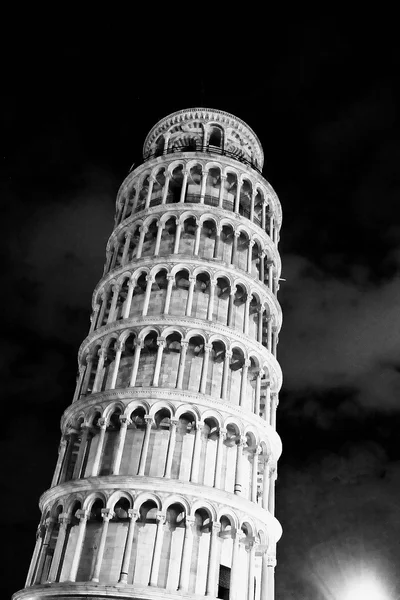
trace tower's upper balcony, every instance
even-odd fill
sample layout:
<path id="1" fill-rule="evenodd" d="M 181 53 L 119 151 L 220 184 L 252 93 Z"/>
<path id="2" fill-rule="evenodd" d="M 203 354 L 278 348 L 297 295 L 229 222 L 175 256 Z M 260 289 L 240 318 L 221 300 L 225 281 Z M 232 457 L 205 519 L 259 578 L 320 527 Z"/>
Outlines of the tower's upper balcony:
<path id="1" fill-rule="evenodd" d="M 160 120 L 151 130 L 147 136 L 143 148 L 143 154 L 144 160 L 176 152 L 202 152 L 218 154 L 228 156 L 248 165 L 260 172 L 263 166 L 264 158 L 262 147 L 260 141 L 250 127 L 240 119 L 224 111 L 202 108 L 193 108 L 178 111 Z"/>

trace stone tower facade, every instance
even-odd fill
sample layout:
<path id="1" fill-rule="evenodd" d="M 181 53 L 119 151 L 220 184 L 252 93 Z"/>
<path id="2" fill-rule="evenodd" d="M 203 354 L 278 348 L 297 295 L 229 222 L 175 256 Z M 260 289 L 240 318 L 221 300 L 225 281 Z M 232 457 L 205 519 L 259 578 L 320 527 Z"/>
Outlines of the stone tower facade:
<path id="1" fill-rule="evenodd" d="M 198 108 L 178 111 L 161 120 L 152 128 L 143 145 L 144 162 L 128 174 L 117 195 L 115 226 L 108 243 L 104 273 L 94 291 L 90 332 L 79 349 L 79 370 L 74 400 L 62 417 L 60 450 L 51 486 L 39 499 L 42 516 L 25 588 L 14 595 L 15 600 L 59 598 L 194 599 L 205 597 L 239 600 L 273 600 L 276 545 L 282 530 L 274 515 L 274 484 L 281 443 L 275 427 L 278 394 L 283 378 L 275 355 L 282 318 L 276 296 L 281 267 L 278 249 L 281 209 L 276 193 L 261 174 L 264 152 L 254 132 L 241 120 L 223 111 Z"/>

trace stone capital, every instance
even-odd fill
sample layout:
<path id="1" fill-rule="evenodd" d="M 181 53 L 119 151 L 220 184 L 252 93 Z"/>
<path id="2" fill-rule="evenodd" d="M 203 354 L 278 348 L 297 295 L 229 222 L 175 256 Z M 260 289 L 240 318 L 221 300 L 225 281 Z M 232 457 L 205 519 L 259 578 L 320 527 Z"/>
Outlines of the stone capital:
<path id="1" fill-rule="evenodd" d="M 122 427 L 127 427 L 132 422 L 130 418 L 121 415 L 120 417 L 119 415 L 119 419 L 121 426 Z"/>
<path id="2" fill-rule="evenodd" d="M 166 345 L 166 340 L 163 338 L 158 337 L 157 340 L 157 345 L 160 347 L 164 348 Z"/>
<path id="3" fill-rule="evenodd" d="M 158 524 L 163 525 L 165 524 L 166 520 L 166 514 L 160 511 L 158 511 L 156 515 L 156 519 Z"/>
<path id="4" fill-rule="evenodd" d="M 123 351 L 125 343 L 120 340 L 116 342 L 115 348 L 116 352 L 122 352 L 122 349 Z"/>
<path id="5" fill-rule="evenodd" d="M 100 428 L 102 429 L 106 429 L 107 427 L 107 422 L 105 418 L 100 418 L 97 423 Z"/>
<path id="6" fill-rule="evenodd" d="M 147 426 L 151 426 L 153 424 L 154 420 L 152 416 L 147 415 L 146 414 L 144 418 Z"/>
<path id="7" fill-rule="evenodd" d="M 136 509 L 128 509 L 128 515 L 131 520 L 136 521 L 140 516 L 140 514 L 138 510 Z"/>
<path id="8" fill-rule="evenodd" d="M 103 517 L 103 521 L 108 521 L 113 518 L 114 514 L 114 513 L 111 509 L 107 508 L 103 508 L 102 510 L 101 508 L 101 516 Z"/>
<path id="9" fill-rule="evenodd" d="M 76 512 L 76 516 L 81 522 L 87 520 L 89 516 L 89 514 L 87 510 L 83 510 L 81 509 Z"/>
<path id="10" fill-rule="evenodd" d="M 179 419 L 175 417 L 171 417 L 170 420 L 170 425 L 176 427 L 178 425 L 179 421 Z"/>

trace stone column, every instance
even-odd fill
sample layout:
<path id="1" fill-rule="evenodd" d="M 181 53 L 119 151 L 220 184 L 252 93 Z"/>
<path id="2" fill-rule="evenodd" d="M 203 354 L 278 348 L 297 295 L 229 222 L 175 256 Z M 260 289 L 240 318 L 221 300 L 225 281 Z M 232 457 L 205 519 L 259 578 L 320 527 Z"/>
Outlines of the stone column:
<path id="1" fill-rule="evenodd" d="M 86 424 L 82 428 L 81 440 L 78 453 L 76 462 L 74 468 L 72 479 L 77 479 L 80 477 L 84 459 L 86 447 L 88 439 L 89 432 L 89 428 Z"/>
<path id="2" fill-rule="evenodd" d="M 232 352 L 227 350 L 225 353 L 224 365 L 223 370 L 222 384 L 221 399 L 226 401 L 227 397 L 228 378 L 230 367 L 230 360 L 232 357 Z"/>
<path id="3" fill-rule="evenodd" d="M 201 232 L 202 226 L 199 221 L 200 220 L 196 219 L 196 226 L 197 224 L 196 231 L 194 249 L 194 255 L 197 256 L 198 254 L 200 242 Z"/>
<path id="4" fill-rule="evenodd" d="M 181 565 L 179 583 L 178 589 L 183 592 L 187 592 L 189 587 L 190 577 L 190 570 L 192 553 L 193 543 L 193 538 L 195 526 L 196 526 L 195 519 L 193 516 L 186 516 L 185 523 L 185 534 L 183 548 Z"/>
<path id="5" fill-rule="evenodd" d="M 242 571 L 242 566 L 240 563 L 239 545 L 244 536 L 243 532 L 239 530 L 235 530 L 233 541 L 232 558 L 231 576 L 230 589 L 230 600 L 244 600 L 239 597 L 238 590 L 239 585 L 238 584 L 241 577 Z"/>
<path id="6" fill-rule="evenodd" d="M 175 275 L 167 275 L 167 278 L 168 282 L 165 301 L 164 310 L 164 315 L 168 314 L 169 310 L 172 291 L 173 284 L 175 279 Z"/>
<path id="7" fill-rule="evenodd" d="M 154 256 L 158 256 L 160 248 L 162 233 L 165 227 L 165 224 L 164 224 L 159 221 L 158 223 L 158 227 L 156 241 L 155 245 Z"/>
<path id="8" fill-rule="evenodd" d="M 95 458 L 93 463 L 91 476 L 93 477 L 97 476 L 99 471 L 103 450 L 106 430 L 107 426 L 107 422 L 104 418 L 98 419 L 98 424 L 100 428 L 99 438 L 96 450 Z"/>
<path id="9" fill-rule="evenodd" d="M 272 320 L 270 316 L 267 319 L 267 348 L 271 353 L 272 349 Z"/>
<path id="10" fill-rule="evenodd" d="M 255 400 L 254 412 L 257 416 L 261 416 L 260 413 L 261 388 L 261 381 L 263 372 L 262 369 L 258 369 L 256 379 Z"/>
<path id="11" fill-rule="evenodd" d="M 147 275 L 146 278 L 147 284 L 146 288 L 144 301 L 143 305 L 142 316 L 146 316 L 148 311 L 149 304 L 151 292 L 151 288 L 155 280 L 153 275 Z"/>
<path id="12" fill-rule="evenodd" d="M 263 477 L 263 481 L 262 502 L 262 507 L 266 510 L 268 510 L 269 491 L 270 479 L 270 468 L 267 459 L 267 457 L 265 457 Z"/>
<path id="13" fill-rule="evenodd" d="M 242 482 L 243 460 L 244 458 L 243 453 L 243 449 L 246 443 L 246 436 L 240 436 L 237 446 L 236 468 L 235 479 L 234 491 L 235 495 L 241 495 L 243 490 L 242 489 Z"/>
<path id="14" fill-rule="evenodd" d="M 120 341 L 118 341 L 115 346 L 116 352 L 114 362 L 114 366 L 111 380 L 109 389 L 115 389 L 118 373 L 121 357 L 122 352 L 124 348 L 124 343 Z"/>
<path id="15" fill-rule="evenodd" d="M 59 530 L 56 544 L 55 548 L 47 581 L 51 583 L 58 581 L 58 573 L 60 565 L 60 562 L 64 548 L 68 527 L 70 523 L 70 519 L 63 514 L 59 516 Z"/>
<path id="16" fill-rule="evenodd" d="M 271 393 L 271 417 L 270 422 L 271 426 L 275 431 L 276 429 L 276 413 L 279 402 L 277 393 Z"/>
<path id="17" fill-rule="evenodd" d="M 200 458 L 201 448 L 201 436 L 203 425 L 202 421 L 196 424 L 196 430 L 194 444 L 191 469 L 190 480 L 193 483 L 198 483 L 198 475 Z"/>
<path id="18" fill-rule="evenodd" d="M 158 512 L 156 516 L 157 521 L 157 525 L 156 536 L 154 546 L 152 562 L 151 568 L 149 585 L 153 586 L 157 586 L 162 547 L 164 532 L 164 525 L 166 518 L 165 514 Z"/>
<path id="19" fill-rule="evenodd" d="M 62 465 L 59 479 L 59 483 L 64 483 L 66 475 L 72 454 L 72 451 L 77 433 L 77 430 L 70 430 L 66 433 L 67 441 L 67 446 Z"/>
<path id="20" fill-rule="evenodd" d="M 132 422 L 130 419 L 124 416 L 120 416 L 119 419 L 120 423 L 120 427 L 117 446 L 113 462 L 112 470 L 112 474 L 117 475 L 119 474 L 120 466 L 122 458 L 124 446 L 127 430 L 128 425 Z"/>
<path id="21" fill-rule="evenodd" d="M 272 353 L 276 358 L 277 353 L 278 335 L 278 329 L 277 327 L 273 327 L 272 330 Z"/>
<path id="22" fill-rule="evenodd" d="M 227 178 L 225 175 L 221 175 L 220 180 L 219 200 L 218 203 L 219 208 L 221 208 L 223 207 L 223 203 L 224 185 Z"/>
<path id="23" fill-rule="evenodd" d="M 250 360 L 246 359 L 242 367 L 241 383 L 240 394 L 240 399 L 239 403 L 240 407 L 244 407 L 246 403 L 247 387 L 247 383 L 248 369 L 251 364 Z"/>
<path id="24" fill-rule="evenodd" d="M 271 392 L 270 381 L 266 382 L 266 388 L 265 409 L 265 421 L 266 419 L 267 424 L 270 424 L 270 420 L 271 402 Z"/>
<path id="25" fill-rule="evenodd" d="M 179 250 L 180 237 L 181 237 L 182 224 L 179 219 L 176 219 L 176 228 L 174 245 L 173 254 L 177 254 Z"/>
<path id="26" fill-rule="evenodd" d="M 180 359 L 179 363 L 177 381 L 176 388 L 178 389 L 182 389 L 184 373 L 186 356 L 188 346 L 188 342 L 186 341 L 181 341 L 181 348 Z"/>
<path id="27" fill-rule="evenodd" d="M 265 275 L 265 258 L 266 254 L 265 251 L 262 251 L 259 255 L 260 260 L 260 264 L 259 273 L 261 282 L 264 283 Z"/>
<path id="28" fill-rule="evenodd" d="M 115 244 L 112 256 L 110 267 L 110 271 L 115 267 L 117 258 L 118 256 L 120 244 L 119 245 L 118 239 Z"/>
<path id="29" fill-rule="evenodd" d="M 253 459 L 252 469 L 251 490 L 251 501 L 257 504 L 257 498 L 258 476 L 258 458 L 262 448 L 258 447 L 254 450 Z"/>
<path id="30" fill-rule="evenodd" d="M 176 436 L 176 430 L 179 419 L 172 417 L 170 420 L 169 441 L 165 467 L 164 476 L 166 478 L 171 478 L 171 470 L 174 452 L 175 448 Z"/>
<path id="31" fill-rule="evenodd" d="M 148 229 L 148 228 L 142 225 L 139 229 L 140 233 L 139 239 L 137 247 L 136 259 L 139 259 L 141 256 L 144 242 L 145 234 L 147 233 Z"/>
<path id="32" fill-rule="evenodd" d="M 150 205 L 151 197 L 155 181 L 154 177 L 150 177 L 149 181 L 149 185 L 146 199 L 145 204 L 145 209 L 148 209 Z"/>
<path id="33" fill-rule="evenodd" d="M 92 582 L 99 582 L 101 567 L 103 559 L 106 541 L 107 537 L 108 527 L 110 519 L 115 515 L 111 510 L 106 508 L 101 510 L 101 514 L 103 518 L 103 522 L 100 540 L 98 548 L 94 566 L 93 575 L 91 579 Z"/>
<path id="34" fill-rule="evenodd" d="M 214 301 L 215 291 L 215 287 L 217 284 L 217 280 L 215 279 L 210 279 L 210 289 L 209 300 L 207 310 L 207 320 L 213 321 Z"/>
<path id="35" fill-rule="evenodd" d="M 268 556 L 266 550 L 262 556 L 261 586 L 260 600 L 270 600 L 269 593 L 269 586 L 268 581 L 269 577 L 268 568 Z M 272 599 L 273 600 L 273 596 Z"/>
<path id="36" fill-rule="evenodd" d="M 64 459 L 67 446 L 67 440 L 63 437 L 61 440 L 59 447 L 59 452 L 57 461 L 52 481 L 50 487 L 53 487 L 58 484 L 58 479 L 59 481 L 60 474 Z"/>
<path id="37" fill-rule="evenodd" d="M 30 563 L 27 576 L 25 583 L 25 588 L 33 584 L 33 577 L 37 563 L 43 539 L 41 533 L 42 535 L 42 526 L 38 526 L 36 534 L 36 541 L 34 551 Z"/>
<path id="38" fill-rule="evenodd" d="M 268 598 L 275 598 L 274 581 L 274 575 L 276 563 L 276 557 L 272 555 L 268 555 Z"/>
<path id="39" fill-rule="evenodd" d="M 158 337 L 157 342 L 158 347 L 155 366 L 153 379 L 152 386 L 154 387 L 158 387 L 159 383 L 159 378 L 161 366 L 161 364 L 163 352 L 166 342 L 164 339 Z"/>
<path id="40" fill-rule="evenodd" d="M 277 477 L 277 472 L 276 465 L 274 468 L 270 468 L 269 471 L 270 483 L 269 481 L 268 500 L 268 509 L 272 516 L 274 516 L 275 512 L 275 484 Z"/>
<path id="41" fill-rule="evenodd" d="M 250 206 L 250 220 L 253 224 L 254 220 L 254 206 L 256 193 L 255 189 L 252 189 L 252 192 Z"/>
<path id="42" fill-rule="evenodd" d="M 266 228 L 266 205 L 265 201 L 263 201 L 262 206 L 261 225 L 262 228 L 265 232 Z"/>
<path id="43" fill-rule="evenodd" d="M 274 220 L 273 215 L 274 214 L 270 213 L 269 218 L 269 235 L 272 240 L 273 242 L 274 240 Z"/>
<path id="44" fill-rule="evenodd" d="M 123 318 L 125 319 L 129 318 L 130 310 L 131 308 L 132 298 L 135 286 L 135 282 L 131 280 L 130 281 L 128 285 L 128 289 L 127 298 L 126 298 L 124 307 L 123 312 Z"/>
<path id="45" fill-rule="evenodd" d="M 119 579 L 119 583 L 127 583 L 127 581 L 131 556 L 134 533 L 135 528 L 135 524 L 140 515 L 137 510 L 129 509 L 128 512 L 129 517 L 129 521 L 128 530 L 124 550 L 121 569 Z"/>
<path id="46" fill-rule="evenodd" d="M 234 265 L 236 259 L 237 249 L 238 239 L 240 236 L 240 232 L 238 231 L 234 231 L 233 241 L 232 248 L 231 261 L 231 265 L 235 266 Z"/>
<path id="47" fill-rule="evenodd" d="M 83 381 L 85 370 L 85 365 L 81 364 L 80 364 L 78 368 L 78 373 L 76 381 L 76 385 L 73 400 L 72 402 L 76 402 L 80 396 L 81 394 L 81 390 L 83 386 Z"/>
<path id="48" fill-rule="evenodd" d="M 78 510 L 77 515 L 80 520 L 77 537 L 74 553 L 72 561 L 71 568 L 68 580 L 73 582 L 75 581 L 79 565 L 86 530 L 86 526 L 88 517 L 88 513 L 83 510 Z"/>
<path id="49" fill-rule="evenodd" d="M 127 261 L 128 254 L 131 240 L 132 236 L 132 231 L 128 231 L 125 235 L 125 243 L 122 258 L 122 262 L 121 260 L 122 265 L 125 265 Z"/>
<path id="50" fill-rule="evenodd" d="M 223 458 L 224 442 L 226 438 L 227 430 L 223 428 L 220 428 L 216 453 L 216 460 L 213 486 L 216 488 L 221 489 L 221 482 L 222 464 Z"/>
<path id="51" fill-rule="evenodd" d="M 204 204 L 204 200 L 206 185 L 208 174 L 208 170 L 204 170 L 202 173 L 201 187 L 200 190 L 200 203 L 203 204 Z"/>
<path id="52" fill-rule="evenodd" d="M 249 542 L 248 547 L 248 555 L 249 553 L 248 562 L 249 566 L 248 573 L 248 587 L 247 600 L 254 600 L 254 574 L 256 547 L 254 539 Z M 273 598 L 270 599 L 273 600 Z"/>
<path id="53" fill-rule="evenodd" d="M 235 199 L 234 210 L 234 214 L 235 212 L 238 216 L 239 215 L 240 199 L 240 195 L 242 183 L 242 179 L 238 178 L 237 183 L 237 187 Z"/>
<path id="54" fill-rule="evenodd" d="M 182 203 L 186 202 L 185 201 L 186 192 L 188 176 L 188 172 L 185 170 L 183 177 L 183 179 L 181 191 L 180 198 L 179 202 Z"/>
<path id="55" fill-rule="evenodd" d="M 153 423 L 153 418 L 150 416 L 145 416 L 146 425 L 146 429 L 144 437 L 143 443 L 138 472 L 139 477 L 144 475 L 147 457 L 152 425 Z"/>
<path id="56" fill-rule="evenodd" d="M 100 348 L 98 351 L 98 358 L 99 356 L 96 372 L 95 378 L 92 391 L 94 393 L 98 391 L 99 391 L 100 385 L 103 375 L 104 362 L 107 356 L 107 350 L 104 348 Z"/>
<path id="57" fill-rule="evenodd" d="M 253 241 L 255 240 L 249 240 L 248 252 L 247 259 L 247 271 L 250 275 L 251 274 L 252 266 L 252 250 L 255 242 Z"/>
<path id="58" fill-rule="evenodd" d="M 221 528 L 221 524 L 217 522 L 213 522 L 211 530 L 210 545 L 207 579 L 206 584 L 206 596 L 210 596 L 215 598 L 217 593 L 216 586 L 217 561 L 218 541 L 218 535 Z"/>
<path id="59" fill-rule="evenodd" d="M 258 316 L 257 341 L 261 344 L 262 344 L 263 338 L 262 331 L 263 333 L 263 316 L 265 308 L 265 307 L 261 304 L 259 308 Z"/>
<path id="60" fill-rule="evenodd" d="M 236 292 L 236 285 L 233 285 L 230 291 L 229 299 L 228 301 L 227 322 L 228 327 L 232 327 L 234 307 L 234 300 Z"/>
<path id="61" fill-rule="evenodd" d="M 202 368 L 201 376 L 200 389 L 200 393 L 204 394 L 206 390 L 207 379 L 209 358 L 210 352 L 212 348 L 211 344 L 205 344 L 204 347 L 204 352 Z"/>
<path id="62" fill-rule="evenodd" d="M 43 542 L 41 547 L 35 575 L 34 579 L 34 583 L 38 584 L 42 582 L 43 572 L 44 565 L 46 557 L 49 544 L 56 522 L 54 518 L 51 517 L 46 520 L 45 534 L 44 532 Z"/>
<path id="63" fill-rule="evenodd" d="M 131 376 L 130 380 L 129 387 L 134 387 L 136 382 L 137 375 L 140 358 L 141 350 L 143 347 L 143 340 L 138 340 L 136 339 L 134 343 L 135 343 L 135 350 L 132 368 Z"/>
<path id="64" fill-rule="evenodd" d="M 90 324 L 89 334 L 91 334 L 94 330 L 95 329 L 98 316 L 100 308 L 99 304 L 96 304 L 93 310 L 93 312 L 90 318 L 91 326 Z"/>
<path id="65" fill-rule="evenodd" d="M 216 229 L 215 239 L 215 243 L 213 251 L 213 258 L 215 258 L 217 259 L 219 255 L 220 240 L 221 232 L 221 227 L 218 226 Z"/>
<path id="66" fill-rule="evenodd" d="M 268 287 L 271 292 L 273 288 L 273 261 L 269 260 L 268 262 L 267 260 L 268 274 Z"/>
<path id="67" fill-rule="evenodd" d="M 164 184 L 162 199 L 162 205 L 166 204 L 167 197 L 169 189 L 169 184 L 171 177 L 172 176 L 168 173 L 167 173 Z"/>
<path id="68" fill-rule="evenodd" d="M 192 307 L 193 299 L 194 288 L 196 281 L 196 277 L 194 276 L 189 276 L 189 285 L 188 294 L 185 312 L 186 316 L 191 316 Z"/>
<path id="69" fill-rule="evenodd" d="M 250 304 L 252 299 L 251 295 L 246 298 L 244 310 L 244 318 L 243 333 L 248 336 L 249 330 L 249 322 L 250 308 Z"/>
<path id="70" fill-rule="evenodd" d="M 120 292 L 121 286 L 117 284 L 113 286 L 113 295 L 112 299 L 109 313 L 107 321 L 107 325 L 115 320 L 115 312 L 119 294 Z"/>
<path id="71" fill-rule="evenodd" d="M 103 275 L 104 275 L 109 271 L 111 262 L 113 256 L 113 252 L 112 252 L 110 247 L 107 247 L 106 250 L 106 261 L 105 263 Z"/>
<path id="72" fill-rule="evenodd" d="M 103 323 L 105 311 L 107 306 L 108 298 L 108 294 L 109 290 L 105 291 L 104 289 L 101 294 L 101 306 L 98 318 L 97 327 L 101 327 Z"/>

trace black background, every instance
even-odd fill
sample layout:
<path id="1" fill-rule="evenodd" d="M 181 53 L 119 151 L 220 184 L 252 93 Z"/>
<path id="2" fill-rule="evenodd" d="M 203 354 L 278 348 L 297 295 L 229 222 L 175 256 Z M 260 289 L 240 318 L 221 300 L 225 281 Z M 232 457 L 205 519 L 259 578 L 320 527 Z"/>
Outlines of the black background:
<path id="1" fill-rule="evenodd" d="M 399 59 L 396 24 L 356 21 L 326 18 L 292 21 L 276 29 L 271 21 L 259 37 L 242 26 L 239 14 L 209 30 L 213 17 L 208 11 L 206 20 L 200 15 L 187 27 L 150 34 L 149 20 L 126 23 L 114 42 L 105 32 L 94 41 L 73 28 L 65 35 L 37 35 L 8 47 L 3 72 L 3 130 L 2 229 L 4 244 L 2 267 L 2 417 L 1 440 L 3 503 L 1 514 L 4 598 L 24 585 L 39 519 L 38 498 L 49 486 L 57 457 L 60 415 L 71 402 L 75 383 L 77 349 L 88 332 L 92 290 L 102 274 L 107 239 L 112 229 L 116 192 L 132 163 L 140 164 L 142 144 L 148 131 L 159 119 L 176 110 L 200 105 L 228 111 L 245 120 L 260 138 L 266 156 L 263 173 L 279 195 L 283 210 L 280 249 L 283 267 L 279 297 L 285 317 L 277 351 L 284 375 L 277 425 L 283 442 L 276 493 L 277 515 L 285 531 L 278 545 L 277 598 L 340 599 L 351 580 L 376 575 L 392 599 L 400 593 L 400 576 L 396 572 L 400 556 L 400 450 L 398 430 L 400 423 L 400 294 Z"/>

